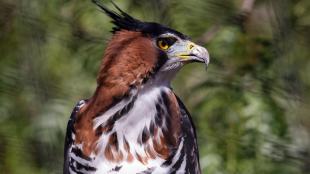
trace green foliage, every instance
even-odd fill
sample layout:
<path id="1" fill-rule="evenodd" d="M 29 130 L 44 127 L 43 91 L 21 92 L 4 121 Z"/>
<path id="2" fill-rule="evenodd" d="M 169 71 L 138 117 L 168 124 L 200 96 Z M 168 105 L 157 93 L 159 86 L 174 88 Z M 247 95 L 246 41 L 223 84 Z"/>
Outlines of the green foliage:
<path id="1" fill-rule="evenodd" d="M 289 174 L 305 174 L 310 172 L 310 119 L 309 115 L 310 97 L 310 39 L 310 3 L 306 0 L 290 0 L 256 1 L 252 9 L 244 9 L 244 2 L 253 0 L 192 0 L 149 1 L 143 0 L 115 1 L 125 11 L 143 20 L 156 21 L 166 24 L 192 37 L 194 41 L 202 43 L 210 52 L 211 62 L 206 72 L 201 64 L 188 65 L 178 75 L 173 84 L 176 92 L 183 100 L 192 114 L 197 127 L 200 151 L 200 161 L 205 174 L 270 174 L 274 173 Z M 13 0 L 0 0 L 0 133 L 0 172 L 13 174 L 26 173 L 62 173 L 63 145 L 66 123 L 73 107 L 78 100 L 91 96 L 96 84 L 95 78 L 105 45 L 109 38 L 112 25 L 107 17 L 102 13 L 89 1 L 57 0 L 49 1 L 33 0 L 29 1 Z"/>

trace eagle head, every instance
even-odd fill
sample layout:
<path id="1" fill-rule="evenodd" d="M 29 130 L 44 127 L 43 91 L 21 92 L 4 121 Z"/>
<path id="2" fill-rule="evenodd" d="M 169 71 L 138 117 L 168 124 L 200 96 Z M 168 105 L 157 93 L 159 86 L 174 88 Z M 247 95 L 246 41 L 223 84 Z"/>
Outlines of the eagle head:
<path id="1" fill-rule="evenodd" d="M 187 63 L 196 62 L 201 62 L 208 65 L 209 61 L 209 55 L 207 50 L 203 47 L 198 45 L 191 41 L 189 37 L 177 31 L 160 24 L 152 22 L 143 22 L 132 17 L 123 11 L 112 2 L 118 11 L 118 13 L 107 8 L 96 0 L 92 0 L 112 19 L 112 23 L 116 26 L 112 30 L 113 36 L 108 44 L 100 70 L 98 78 L 98 84 L 108 84 L 115 85 L 115 83 L 119 84 L 138 86 L 151 78 L 156 79 L 158 83 L 167 84 L 169 85 L 176 72 Z"/>

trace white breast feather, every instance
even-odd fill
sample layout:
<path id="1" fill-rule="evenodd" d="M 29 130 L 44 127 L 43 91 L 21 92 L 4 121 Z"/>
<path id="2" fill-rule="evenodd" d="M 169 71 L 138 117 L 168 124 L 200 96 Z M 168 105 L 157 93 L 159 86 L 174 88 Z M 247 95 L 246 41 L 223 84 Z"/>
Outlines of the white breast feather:
<path id="1" fill-rule="evenodd" d="M 97 169 L 96 173 L 114 173 L 110 170 L 117 166 L 122 166 L 118 173 L 135 173 L 141 172 L 145 170 L 150 167 L 155 166 L 158 168 L 152 173 L 164 173 L 168 171 L 170 167 L 163 168 L 159 167 L 165 160 L 158 157 L 152 160 L 149 160 L 147 166 L 144 165 L 139 161 L 135 158 L 132 162 L 129 163 L 126 161 L 119 163 L 108 162 L 103 159 L 104 150 L 108 144 L 107 144 L 109 136 L 114 132 L 118 133 L 117 134 L 119 149 L 121 151 L 125 154 L 124 159 L 128 158 L 126 157 L 127 153 L 124 148 L 124 137 L 130 145 L 131 154 L 135 155 L 137 151 L 137 153 L 145 157 L 145 151 L 143 146 L 138 143 L 138 138 L 141 138 L 141 133 L 146 126 L 149 129 L 151 121 L 155 121 L 156 107 L 156 103 L 157 103 L 162 91 L 167 92 L 171 90 L 165 86 L 160 88 L 145 88 L 141 91 L 140 91 L 134 104 L 131 110 L 125 115 L 120 118 L 115 124 L 112 130 L 108 134 L 104 134 L 99 138 L 97 146 L 100 150 L 98 154 L 102 154 L 99 156 L 97 156 L 94 162 Z M 116 105 L 94 120 L 94 129 L 103 124 L 107 121 L 107 119 L 130 102 L 130 100 L 122 101 Z M 155 138 L 159 139 L 162 132 L 160 128 L 158 134 Z M 151 150 L 154 150 L 151 138 L 148 143 L 151 145 Z"/>

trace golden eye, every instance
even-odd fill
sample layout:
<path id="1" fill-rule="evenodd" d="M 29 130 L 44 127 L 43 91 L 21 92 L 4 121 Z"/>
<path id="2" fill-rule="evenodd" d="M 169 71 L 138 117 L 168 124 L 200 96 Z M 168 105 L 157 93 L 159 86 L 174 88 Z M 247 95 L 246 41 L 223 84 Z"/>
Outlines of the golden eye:
<path id="1" fill-rule="evenodd" d="M 159 38 L 157 41 L 157 45 L 160 49 L 165 50 L 166 50 L 172 46 L 177 40 L 176 38 L 172 37 L 162 37 L 164 38 Z"/>
<path id="2" fill-rule="evenodd" d="M 158 40 L 157 45 L 158 43 L 159 48 L 165 50 L 169 48 L 169 46 L 167 42 L 163 39 L 159 39 L 161 40 Z"/>

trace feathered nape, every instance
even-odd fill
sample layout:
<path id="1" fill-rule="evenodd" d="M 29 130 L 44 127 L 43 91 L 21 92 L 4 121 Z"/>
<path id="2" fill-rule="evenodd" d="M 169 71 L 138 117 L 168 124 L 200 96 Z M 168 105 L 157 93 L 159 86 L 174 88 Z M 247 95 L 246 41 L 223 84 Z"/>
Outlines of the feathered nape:
<path id="1" fill-rule="evenodd" d="M 114 27 L 113 28 L 112 33 L 114 33 L 123 29 L 131 31 L 142 31 L 144 27 L 144 22 L 142 22 L 132 17 L 122 10 L 112 1 L 111 2 L 118 11 L 119 13 L 116 12 L 109 9 L 98 0 L 92 0 L 93 4 L 94 3 L 104 11 L 108 16 L 112 18 L 112 23 L 116 26 Z"/>
<path id="2" fill-rule="evenodd" d="M 95 149 L 95 143 L 99 136 L 103 131 L 100 127 L 94 131 L 92 123 L 94 118 L 98 117 L 98 116 L 114 106 L 123 99 L 131 97 L 130 92 L 134 89 L 138 88 L 150 74 L 156 65 L 157 63 L 156 50 L 152 46 L 152 42 L 147 38 L 142 36 L 142 34 L 138 32 L 128 31 L 120 31 L 113 36 L 106 49 L 97 80 L 98 85 L 94 94 L 79 112 L 75 126 L 77 132 L 80 131 L 76 139 L 79 142 L 89 142 L 84 149 L 84 153 L 91 153 L 91 149 Z M 144 54 L 140 53 L 144 50 Z M 127 53 L 131 53 L 130 57 Z M 141 55 L 145 55 L 145 57 L 141 57 Z"/>

